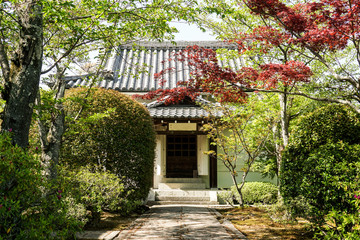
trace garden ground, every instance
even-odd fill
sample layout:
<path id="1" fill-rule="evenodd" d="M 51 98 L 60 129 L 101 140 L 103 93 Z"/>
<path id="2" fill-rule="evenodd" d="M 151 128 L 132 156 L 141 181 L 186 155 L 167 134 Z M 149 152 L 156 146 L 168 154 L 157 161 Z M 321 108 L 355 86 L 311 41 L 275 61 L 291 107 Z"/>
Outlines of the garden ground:
<path id="1" fill-rule="evenodd" d="M 302 240 L 313 239 L 313 233 L 307 230 L 308 223 L 300 218 L 297 222 L 281 222 L 273 220 L 270 216 L 271 214 L 266 208 L 262 207 L 245 207 L 243 208 L 219 209 L 218 210 L 224 218 L 232 222 L 234 226 L 246 236 L 249 240 L 253 239 L 260 240 L 281 239 Z"/>
<path id="2" fill-rule="evenodd" d="M 148 238 L 153 234 L 162 234 L 165 238 L 170 236 L 175 239 L 179 239 L 179 234 L 185 237 L 183 234 L 191 236 L 191 230 L 197 230 L 197 234 L 211 234 L 215 232 L 210 230 L 201 232 L 205 226 L 201 227 L 194 216 L 200 217 L 207 213 L 206 209 L 198 206 L 177 206 L 173 207 L 163 206 L 157 206 L 152 208 L 141 216 L 139 214 L 135 214 L 128 217 L 124 217 L 117 213 L 103 213 L 100 224 L 95 227 L 87 228 L 88 236 L 101 236 L 109 235 L 109 232 L 120 231 L 120 235 L 115 239 L 138 239 L 136 233 L 140 236 Z M 268 211 L 260 207 L 247 207 L 243 208 L 220 208 L 216 210 L 222 214 L 215 214 L 216 211 L 209 210 L 223 228 L 227 229 L 230 220 L 234 226 L 250 240 L 253 239 L 312 239 L 312 233 L 306 230 L 307 223 L 303 220 L 296 223 L 280 223 L 276 222 L 271 219 Z M 161 224 L 167 224 L 169 220 L 176 222 L 170 229 L 172 231 L 165 233 L 164 226 L 156 232 L 152 232 L 147 229 L 140 230 L 145 224 L 154 229 L 154 220 L 159 217 L 154 217 L 154 210 L 160 214 Z M 246 239 L 240 235 L 235 236 L 232 231 L 229 238 L 224 235 L 221 239 Z M 198 226 L 194 229 L 192 229 L 188 226 L 194 225 L 195 220 Z M 81 239 L 95 239 L 85 237 L 86 233 Z M 190 217 L 190 220 L 185 220 L 184 217 Z M 210 229 L 214 229 L 214 226 L 208 226 Z M 192 216 L 188 215 L 192 212 L 194 213 Z M 96 231 L 98 232 L 89 232 L 89 230 Z M 104 239 L 106 238 L 98 237 L 98 239 Z M 229 234 L 229 229 L 225 231 Z M 186 224 L 190 222 L 191 220 L 192 224 Z M 210 224 L 215 224 L 216 221 Z"/>

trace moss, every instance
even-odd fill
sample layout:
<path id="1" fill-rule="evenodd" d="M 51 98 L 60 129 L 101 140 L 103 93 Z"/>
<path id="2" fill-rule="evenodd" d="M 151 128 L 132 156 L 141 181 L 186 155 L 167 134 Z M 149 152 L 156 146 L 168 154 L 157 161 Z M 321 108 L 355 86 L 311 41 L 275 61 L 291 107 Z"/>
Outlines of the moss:
<path id="1" fill-rule="evenodd" d="M 301 240 L 313 239 L 313 233 L 307 230 L 306 227 L 307 227 L 306 222 L 300 222 L 300 221 L 295 224 L 282 224 L 274 221 L 269 217 L 268 212 L 266 208 L 248 207 L 242 207 L 244 208 L 221 209 L 218 210 L 224 217 L 233 223 L 235 227 L 245 235 L 249 239 L 262 239 L 266 240 L 271 239 L 288 239 Z"/>

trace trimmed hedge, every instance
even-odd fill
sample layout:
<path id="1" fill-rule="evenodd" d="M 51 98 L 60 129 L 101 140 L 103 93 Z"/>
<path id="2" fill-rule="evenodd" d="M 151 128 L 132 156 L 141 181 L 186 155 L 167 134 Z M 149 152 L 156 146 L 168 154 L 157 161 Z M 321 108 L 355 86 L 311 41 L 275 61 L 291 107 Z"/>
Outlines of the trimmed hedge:
<path id="1" fill-rule="evenodd" d="M 152 120 L 146 108 L 141 104 L 133 100 L 129 97 L 116 91 L 99 88 L 95 88 L 90 90 L 84 88 L 70 89 L 66 94 L 65 108 L 67 116 L 67 130 L 64 137 L 61 162 L 72 167 L 77 167 L 91 165 L 97 165 L 115 174 L 121 178 L 124 185 L 124 192 L 132 191 L 131 197 L 136 200 L 145 199 L 152 184 L 154 158 L 155 140 L 155 134 Z M 79 112 L 83 105 L 80 117 L 75 124 L 72 122 Z"/>
<path id="2" fill-rule="evenodd" d="M 245 183 L 242 189 L 243 200 L 244 204 L 273 204 L 277 202 L 278 188 L 277 186 L 271 183 L 267 182 L 245 182 Z M 234 200 L 239 201 L 239 194 L 234 185 L 229 190 L 223 191 L 218 193 L 218 198 L 221 203 L 227 203 L 232 205 L 234 204 Z"/>
<path id="3" fill-rule="evenodd" d="M 278 189 L 274 184 L 266 182 L 246 182 L 242 188 L 243 200 L 245 204 L 252 204 L 256 203 L 271 204 L 275 203 L 277 201 L 277 197 Z M 234 185 L 233 187 L 232 185 L 231 190 L 236 199 L 238 199 L 239 195 Z"/>
<path id="4" fill-rule="evenodd" d="M 320 108 L 302 118 L 290 139 L 290 143 L 284 152 L 283 156 L 281 186 L 281 190 L 285 203 L 289 205 L 295 215 L 305 217 L 315 224 L 321 230 L 318 232 L 336 232 L 334 236 L 341 238 L 346 238 L 350 236 L 341 235 L 342 229 L 348 234 L 354 231 L 353 219 L 359 219 L 359 201 L 353 197 L 359 194 L 360 178 L 360 116 L 350 108 L 340 105 L 330 104 L 330 105 Z M 291 203 L 296 201 L 301 198 L 304 202 L 303 206 L 308 206 L 306 210 Z M 334 222 L 334 228 L 331 230 L 323 228 L 325 222 L 331 223 Z"/>

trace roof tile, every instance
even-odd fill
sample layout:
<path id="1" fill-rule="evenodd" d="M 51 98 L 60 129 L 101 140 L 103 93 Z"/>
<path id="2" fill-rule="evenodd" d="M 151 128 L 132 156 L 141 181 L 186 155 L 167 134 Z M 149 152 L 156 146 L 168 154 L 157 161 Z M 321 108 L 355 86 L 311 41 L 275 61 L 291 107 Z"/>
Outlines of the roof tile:
<path id="1" fill-rule="evenodd" d="M 183 62 L 171 60 L 172 54 L 184 49 L 188 46 L 197 45 L 202 47 L 215 49 L 220 48 L 234 48 L 234 46 L 218 41 L 211 41 L 183 42 L 179 41 L 176 46 L 170 42 L 156 43 L 158 42 L 139 42 L 135 48 L 133 45 L 125 45 L 121 46 L 117 49 L 117 53 L 112 55 L 107 61 L 105 71 L 109 71 L 113 73 L 112 77 L 107 77 L 94 85 L 105 88 L 118 90 L 124 92 L 148 92 L 149 90 L 164 89 L 170 89 L 176 87 L 178 82 L 189 80 L 189 71 Z M 89 75 L 82 75 L 76 76 L 65 77 L 68 87 L 89 86 L 88 79 Z M 176 72 L 168 73 L 165 77 L 166 81 L 164 85 L 161 85 L 159 80 L 154 78 L 154 74 L 169 67 L 174 67 Z M 238 68 L 241 61 L 238 59 L 232 59 L 228 64 L 234 69 Z M 225 65 L 224 61 L 220 61 L 221 65 Z"/>

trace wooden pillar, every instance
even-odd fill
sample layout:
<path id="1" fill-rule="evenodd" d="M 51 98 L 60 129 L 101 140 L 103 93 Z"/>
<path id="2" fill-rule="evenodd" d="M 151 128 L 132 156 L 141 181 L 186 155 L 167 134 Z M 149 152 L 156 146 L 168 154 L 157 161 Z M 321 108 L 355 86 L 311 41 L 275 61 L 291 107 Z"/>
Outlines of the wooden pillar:
<path id="1" fill-rule="evenodd" d="M 210 188 L 217 188 L 217 155 L 217 146 L 211 144 L 213 142 L 211 138 L 209 142 L 210 146 L 209 145 L 209 149 L 215 152 L 216 154 L 209 157 L 210 165 Z"/>

